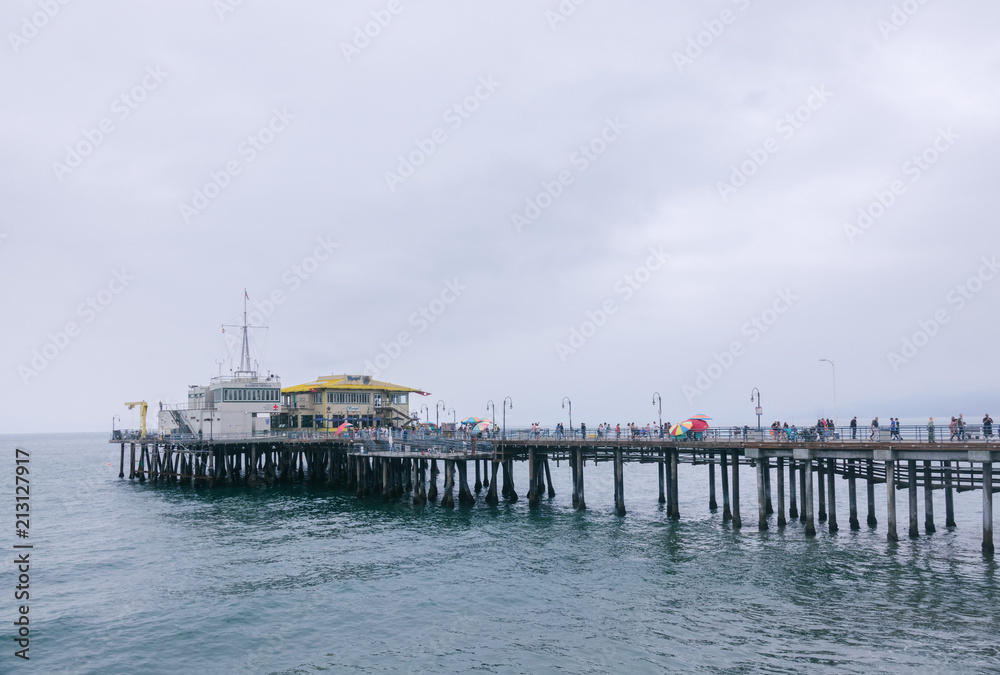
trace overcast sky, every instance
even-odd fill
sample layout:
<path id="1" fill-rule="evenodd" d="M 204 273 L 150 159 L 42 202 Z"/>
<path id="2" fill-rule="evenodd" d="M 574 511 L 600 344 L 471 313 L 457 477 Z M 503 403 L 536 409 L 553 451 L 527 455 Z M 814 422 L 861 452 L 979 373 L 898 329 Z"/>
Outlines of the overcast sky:
<path id="1" fill-rule="evenodd" d="M 511 396 L 508 424 L 566 422 L 563 397 L 572 399 L 574 425 L 656 421 L 653 392 L 662 394 L 664 422 L 703 412 L 725 425 L 755 423 L 751 389 L 761 391 L 765 423 L 834 417 L 833 359 L 839 420 L 999 413 L 995 363 L 1000 272 L 996 198 L 1000 4 L 983 0 L 784 2 L 721 0 L 705 3 L 589 0 L 488 2 L 181 0 L 155 5 L 118 1 L 12 0 L 1 9 L 0 274 L 5 292 L 0 429 L 9 432 L 107 430 L 118 413 L 127 427 L 138 422 L 123 401 L 180 402 L 189 384 L 206 383 L 228 356 L 221 325 L 239 320 L 245 287 L 263 325 L 261 366 L 292 386 L 328 373 L 364 373 L 433 393 L 412 404 L 443 402 L 461 418 Z"/>

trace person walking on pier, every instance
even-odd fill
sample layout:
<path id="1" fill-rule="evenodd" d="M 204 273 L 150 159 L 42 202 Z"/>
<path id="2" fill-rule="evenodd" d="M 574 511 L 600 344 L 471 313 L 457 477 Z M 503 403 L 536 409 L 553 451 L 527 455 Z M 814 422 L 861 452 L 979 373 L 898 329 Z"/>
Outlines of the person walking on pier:
<path id="1" fill-rule="evenodd" d="M 964 442 L 966 439 L 966 435 L 965 431 L 966 425 L 962 414 L 960 414 L 957 421 L 959 440 Z"/>
<path id="2" fill-rule="evenodd" d="M 890 440 L 901 440 L 899 433 L 899 427 L 898 418 L 890 418 Z"/>
<path id="3" fill-rule="evenodd" d="M 927 426 L 928 440 L 931 444 L 935 443 L 935 431 L 934 418 L 930 416 Z"/>
<path id="4" fill-rule="evenodd" d="M 586 439 L 586 424 L 581 422 L 581 435 L 583 439 Z"/>
<path id="5" fill-rule="evenodd" d="M 949 425 L 950 436 L 949 441 L 954 441 L 958 436 L 958 428 L 957 419 L 952 415 L 951 421 Z"/>
<path id="6" fill-rule="evenodd" d="M 857 437 L 857 417 L 855 416 L 852 420 L 850 424 L 851 432 L 851 437 L 854 441 Z"/>
<path id="7" fill-rule="evenodd" d="M 988 443 L 993 436 L 992 430 L 993 420 L 987 412 L 983 419 L 983 432 L 984 438 Z"/>
<path id="8" fill-rule="evenodd" d="M 880 441 L 880 432 L 879 428 L 878 417 L 876 416 L 871 423 L 871 428 L 870 441 Z"/>

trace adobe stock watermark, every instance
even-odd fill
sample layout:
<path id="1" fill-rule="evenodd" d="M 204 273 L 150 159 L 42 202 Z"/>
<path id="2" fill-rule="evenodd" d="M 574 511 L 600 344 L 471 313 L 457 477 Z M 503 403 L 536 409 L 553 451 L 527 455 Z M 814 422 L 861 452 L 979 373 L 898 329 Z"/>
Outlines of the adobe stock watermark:
<path id="1" fill-rule="evenodd" d="M 584 173 L 600 158 L 628 127 L 619 117 L 606 119 L 603 129 L 588 142 L 579 146 L 569 157 L 569 167 L 562 169 L 551 180 L 543 180 L 541 184 L 542 190 L 534 196 L 525 199 L 525 206 L 522 211 L 510 213 L 512 224 L 517 233 L 521 234 L 525 226 L 530 225 L 537 221 L 548 208 L 574 183 L 576 176 Z"/>
<path id="2" fill-rule="evenodd" d="M 128 91 L 115 98 L 110 105 L 110 110 L 114 117 L 103 117 L 94 128 L 84 128 L 81 132 L 83 138 L 74 144 L 65 146 L 65 154 L 62 161 L 52 162 L 52 168 L 59 182 L 63 182 L 64 178 L 82 165 L 85 159 L 93 154 L 111 135 L 117 129 L 116 122 L 122 122 L 128 118 L 149 95 L 159 87 L 169 74 L 162 71 L 160 65 L 147 67 L 141 80 Z"/>
<path id="3" fill-rule="evenodd" d="M 902 29 L 909 21 L 914 16 L 927 4 L 928 0 L 904 0 L 902 3 L 892 5 L 892 11 L 888 19 L 879 19 L 876 23 L 877 27 L 885 40 L 888 41 L 891 35 Z"/>
<path id="4" fill-rule="evenodd" d="M 623 305 L 633 298 L 638 291 L 650 281 L 654 273 L 664 268 L 672 255 L 665 252 L 663 246 L 647 248 L 650 254 L 642 264 L 615 282 L 612 288 L 614 295 L 605 299 L 594 309 L 590 309 L 585 312 L 585 319 L 578 325 L 569 328 L 566 342 L 558 341 L 553 345 L 557 355 L 563 364 L 569 357 L 577 353 L 619 310 Z"/>
<path id="5" fill-rule="evenodd" d="M 61 13 L 63 7 L 69 4 L 70 0 L 39 0 L 37 4 L 39 9 L 29 15 L 22 17 L 19 32 L 8 31 L 7 37 L 12 48 L 15 53 L 19 53 L 20 49 L 30 43 L 55 17 Z"/>
<path id="6" fill-rule="evenodd" d="M 929 318 L 917 320 L 917 330 L 911 334 L 900 339 L 899 351 L 889 351 L 886 356 L 894 374 L 899 372 L 901 367 L 910 363 L 940 332 L 944 325 L 949 324 L 954 315 L 963 310 L 982 292 L 986 284 L 995 279 L 1000 271 L 1000 264 L 996 253 L 988 257 L 984 256 L 980 259 L 980 267 L 966 279 L 949 289 L 945 295 L 946 306 L 936 309 Z M 954 306 L 950 313 L 948 306 Z"/>
<path id="7" fill-rule="evenodd" d="M 68 321 L 61 330 L 49 333 L 45 342 L 39 347 L 33 350 L 27 363 L 23 362 L 17 366 L 18 375 L 26 386 L 32 378 L 38 376 L 67 349 L 72 341 L 81 335 L 85 326 L 91 323 L 114 302 L 115 298 L 123 292 L 135 278 L 124 269 L 111 271 L 112 277 L 106 286 L 93 295 L 86 298 L 76 306 L 76 314 L 82 321 Z"/>
<path id="8" fill-rule="evenodd" d="M 746 150 L 749 159 L 744 160 L 738 165 L 732 165 L 729 181 L 718 181 L 716 186 L 721 198 L 725 202 L 747 184 L 750 177 L 756 174 L 768 161 L 770 157 L 781 149 L 781 145 L 776 137 L 770 137 L 760 146 Z M 784 141 L 788 141 L 812 118 L 814 113 L 820 110 L 833 95 L 823 84 L 818 87 L 813 87 L 802 105 L 777 120 L 774 127 Z"/>
<path id="9" fill-rule="evenodd" d="M 693 384 L 682 384 L 682 392 L 690 405 L 698 397 L 703 395 L 735 365 L 736 361 L 746 353 L 747 346 L 755 343 L 772 327 L 778 322 L 779 318 L 791 309 L 795 302 L 801 298 L 790 289 L 776 291 L 773 301 L 769 306 L 743 323 L 740 328 L 740 334 L 749 339 L 746 345 L 742 340 L 733 340 L 728 347 L 720 353 L 713 353 L 712 362 L 697 371 Z"/>
<path id="10" fill-rule="evenodd" d="M 191 203 L 181 202 L 178 206 L 180 215 L 185 224 L 190 223 L 193 218 L 202 214 L 219 195 L 231 185 L 233 178 L 239 175 L 245 167 L 254 162 L 261 152 L 274 142 L 278 135 L 285 131 L 295 116 L 290 114 L 285 107 L 272 109 L 272 115 L 267 124 L 254 133 L 250 135 L 239 144 L 236 151 L 240 157 L 231 159 L 224 164 L 221 170 L 209 172 L 209 181 L 199 188 L 194 188 Z"/>
<path id="11" fill-rule="evenodd" d="M 333 241 L 332 236 L 327 235 L 315 238 L 316 243 L 310 255 L 306 255 L 299 261 L 282 271 L 280 278 L 283 286 L 273 289 L 260 300 L 256 297 L 250 298 L 250 305 L 252 309 L 248 312 L 248 320 L 252 325 L 261 326 L 282 305 L 287 301 L 290 293 L 294 293 L 308 280 L 314 276 L 323 264 L 330 260 L 341 245 Z M 235 337 L 230 338 L 227 333 L 227 343 L 233 341 Z"/>
<path id="12" fill-rule="evenodd" d="M 233 12 L 238 8 L 243 5 L 244 0 L 213 0 L 212 6 L 221 22 L 225 21 L 227 15 Z"/>
<path id="13" fill-rule="evenodd" d="M 680 73 L 686 66 L 691 65 L 716 43 L 719 38 L 724 34 L 728 27 L 737 21 L 738 15 L 730 8 L 722 10 L 717 19 L 709 19 L 702 22 L 704 29 L 689 37 L 685 49 L 681 52 L 674 51 L 672 57 Z M 752 0 L 730 0 L 742 12 L 749 8 Z"/>
<path id="14" fill-rule="evenodd" d="M 449 138 L 447 131 L 441 127 L 436 127 L 426 137 L 413 140 L 415 149 L 404 155 L 399 155 L 396 171 L 386 171 L 384 177 L 389 191 L 394 192 L 397 186 L 413 176 L 419 167 L 423 166 Z M 477 86 L 472 93 L 445 109 L 442 115 L 442 120 L 449 129 L 456 131 L 480 108 L 481 104 L 488 100 L 502 84 L 494 79 L 493 75 L 480 76 Z"/>
<path id="15" fill-rule="evenodd" d="M 854 223 L 844 223 L 843 228 L 849 243 L 854 244 L 857 238 L 868 230 L 893 207 L 899 197 L 907 192 L 906 184 L 900 179 L 893 179 L 885 189 L 876 190 L 872 201 L 857 210 L 857 217 Z M 932 143 L 906 161 L 902 166 L 901 173 L 913 183 L 921 179 L 961 137 L 950 128 L 939 128 L 938 135 Z"/>
<path id="16" fill-rule="evenodd" d="M 565 22 L 576 13 L 577 8 L 585 4 L 587 0 L 561 0 L 554 10 L 550 9 L 545 11 L 545 17 L 549 24 L 552 31 L 555 32 L 560 24 Z"/>
<path id="17" fill-rule="evenodd" d="M 373 10 L 370 14 L 372 18 L 361 26 L 355 27 L 352 39 L 348 42 L 342 40 L 339 46 L 346 61 L 349 65 L 354 57 L 359 55 L 372 44 L 373 40 L 379 37 L 382 33 L 404 9 L 400 0 L 389 0 L 384 9 Z"/>
<path id="18" fill-rule="evenodd" d="M 457 277 L 451 280 L 446 280 L 444 286 L 438 294 L 428 302 L 409 315 L 408 323 L 415 331 L 401 330 L 394 339 L 387 342 L 380 342 L 380 351 L 375 357 L 365 360 L 363 373 L 376 378 L 401 356 L 404 350 L 414 344 L 414 338 L 422 334 L 447 311 L 448 307 L 457 301 L 467 289 Z"/>

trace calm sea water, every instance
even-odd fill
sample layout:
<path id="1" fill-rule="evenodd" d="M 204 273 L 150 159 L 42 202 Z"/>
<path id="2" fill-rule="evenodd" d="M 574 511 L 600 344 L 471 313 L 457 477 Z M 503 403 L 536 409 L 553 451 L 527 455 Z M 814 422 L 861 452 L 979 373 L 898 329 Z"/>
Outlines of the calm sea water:
<path id="1" fill-rule="evenodd" d="M 199 489 L 144 485 L 118 478 L 118 449 L 101 434 L 0 437 L 0 473 L 9 516 L 3 535 L 0 672 L 79 673 L 314 673 L 422 671 L 508 673 L 537 672 L 1000 672 L 1000 596 L 997 564 L 981 557 L 981 493 L 956 494 L 957 529 L 943 528 L 943 497 L 938 495 L 938 534 L 887 545 L 884 527 L 853 533 L 847 530 L 846 488 L 837 492 L 841 533 L 805 540 L 800 524 L 759 534 L 756 527 L 754 474 L 742 474 L 743 531 L 735 532 L 707 509 L 707 469 L 681 465 L 680 522 L 670 522 L 657 502 L 656 465 L 625 466 L 627 517 L 613 515 L 611 465 L 587 466 L 587 512 L 571 509 L 568 466 L 553 467 L 558 495 L 530 512 L 525 499 L 511 505 L 448 509 L 391 504 L 318 488 Z M 14 658 L 13 478 L 15 445 L 31 451 L 31 662 Z M 885 523 L 884 490 L 878 489 L 878 517 Z M 899 494 L 900 515 L 905 536 L 905 494 Z M 519 493 L 525 492 L 526 473 L 517 477 Z"/>

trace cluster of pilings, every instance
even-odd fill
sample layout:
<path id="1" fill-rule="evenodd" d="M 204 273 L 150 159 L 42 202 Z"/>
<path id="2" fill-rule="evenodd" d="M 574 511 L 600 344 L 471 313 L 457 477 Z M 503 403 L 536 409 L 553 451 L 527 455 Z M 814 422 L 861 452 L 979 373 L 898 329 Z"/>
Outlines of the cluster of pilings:
<path id="1" fill-rule="evenodd" d="M 548 442 L 543 441 L 484 443 L 479 452 L 430 455 L 419 452 L 369 450 L 345 440 L 310 442 L 245 442 L 181 444 L 129 441 L 129 478 L 155 482 L 174 481 L 200 485 L 251 485 L 303 481 L 352 490 L 359 498 L 380 494 L 384 502 L 410 494 L 415 505 L 437 502 L 437 477 L 444 470 L 441 506 L 455 506 L 456 474 L 459 505 L 475 504 L 473 493 L 487 488 L 486 503 L 497 505 L 501 496 L 510 502 L 518 501 L 513 469 L 515 461 L 526 461 L 528 472 L 527 502 L 534 508 L 544 494 L 555 497 L 549 458 L 569 461 L 573 507 L 585 510 L 584 469 L 587 460 L 612 462 L 614 478 L 614 505 L 617 515 L 625 516 L 624 463 L 657 463 L 660 502 L 671 519 L 679 519 L 678 467 L 681 462 L 707 464 L 709 477 L 709 508 L 716 511 L 716 463 L 721 471 L 722 519 L 737 529 L 742 527 L 740 504 L 740 464 L 752 463 L 757 472 L 758 528 L 765 531 L 775 510 L 772 501 L 772 478 L 776 485 L 777 527 L 784 528 L 790 520 L 801 520 L 806 536 L 816 536 L 816 523 L 826 523 L 831 534 L 839 530 L 836 496 L 837 477 L 847 481 L 850 529 L 860 529 L 857 480 L 866 481 L 867 526 L 876 528 L 875 484 L 886 484 L 886 537 L 898 542 L 896 489 L 908 490 L 908 536 L 920 537 L 918 506 L 923 489 L 924 533 L 935 532 L 933 490 L 944 490 L 946 527 L 955 527 L 954 492 L 979 489 L 983 495 L 983 552 L 993 554 L 992 496 L 1000 487 L 993 484 L 992 462 L 1000 459 L 1000 451 L 939 449 L 897 450 L 876 445 L 868 449 L 836 447 L 794 448 L 784 443 L 757 447 L 687 447 L 666 443 L 632 446 L 624 443 Z M 125 477 L 125 442 L 121 443 L 120 477 Z M 470 490 L 468 462 L 473 462 L 475 485 Z"/>
<path id="2" fill-rule="evenodd" d="M 820 456 L 807 449 L 780 451 L 748 448 L 746 454 L 755 461 L 757 474 L 758 530 L 768 530 L 768 516 L 774 513 L 771 500 L 771 461 L 775 462 L 775 474 L 777 485 L 777 527 L 785 527 L 785 469 L 787 463 L 789 519 L 799 519 L 805 526 L 805 536 L 816 536 L 816 522 L 826 522 L 829 533 L 839 532 L 836 495 L 837 477 L 847 481 L 850 530 L 860 530 L 857 481 L 864 480 L 866 484 L 866 523 L 871 529 L 878 526 L 875 504 L 875 484 L 886 484 L 886 539 L 891 542 L 898 541 L 896 489 L 906 489 L 908 497 L 908 537 L 920 538 L 918 507 L 922 489 L 925 535 L 936 532 L 933 490 L 943 490 L 945 499 L 945 527 L 955 527 L 954 492 L 981 489 L 983 499 L 983 553 L 994 554 L 993 527 L 993 493 L 1000 490 L 993 482 L 991 453 L 971 451 L 968 458 L 984 460 L 978 473 L 971 461 L 968 468 L 959 467 L 959 462 L 951 459 L 918 459 L 905 457 L 912 454 L 886 450 L 873 453 L 876 458 Z M 798 505 L 796 486 L 801 497 L 802 509 Z M 815 488 L 812 474 L 816 474 Z"/>

